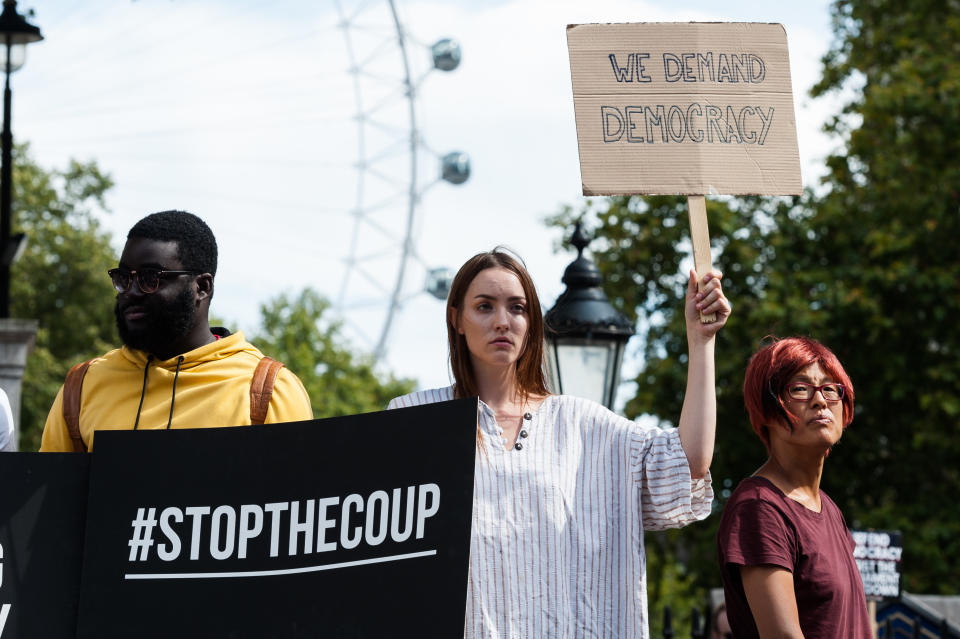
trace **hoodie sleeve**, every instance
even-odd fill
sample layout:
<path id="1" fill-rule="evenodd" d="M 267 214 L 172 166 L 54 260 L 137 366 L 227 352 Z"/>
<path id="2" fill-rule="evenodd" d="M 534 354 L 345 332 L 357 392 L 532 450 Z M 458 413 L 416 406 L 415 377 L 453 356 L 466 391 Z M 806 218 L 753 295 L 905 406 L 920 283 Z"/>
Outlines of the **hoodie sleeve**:
<path id="1" fill-rule="evenodd" d="M 265 423 L 278 423 L 314 420 L 310 399 L 302 383 L 297 376 L 285 367 L 280 370 L 275 382 Z"/>

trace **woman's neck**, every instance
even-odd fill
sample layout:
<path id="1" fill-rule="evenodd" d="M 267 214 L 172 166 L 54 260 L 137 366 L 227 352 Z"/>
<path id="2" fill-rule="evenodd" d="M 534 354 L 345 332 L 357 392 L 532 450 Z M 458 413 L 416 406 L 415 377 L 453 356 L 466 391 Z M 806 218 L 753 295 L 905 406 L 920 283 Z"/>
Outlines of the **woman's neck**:
<path id="1" fill-rule="evenodd" d="M 755 474 L 766 478 L 779 488 L 786 496 L 802 504 L 810 509 L 820 513 L 821 505 L 819 489 L 822 476 L 825 455 L 797 455 L 794 450 L 787 454 L 782 451 L 771 449 L 769 458 Z"/>
<path id="2" fill-rule="evenodd" d="M 481 365 L 477 366 L 475 362 L 474 372 L 480 399 L 496 412 L 506 409 L 512 409 L 521 403 L 521 394 L 516 374 L 516 368 L 512 365 L 507 367 L 496 369 Z"/>

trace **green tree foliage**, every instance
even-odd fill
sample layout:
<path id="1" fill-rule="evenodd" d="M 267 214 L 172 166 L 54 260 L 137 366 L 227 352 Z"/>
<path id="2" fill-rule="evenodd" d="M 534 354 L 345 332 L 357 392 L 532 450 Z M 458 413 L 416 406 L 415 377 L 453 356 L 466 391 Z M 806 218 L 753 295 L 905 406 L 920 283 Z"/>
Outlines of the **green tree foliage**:
<path id="1" fill-rule="evenodd" d="M 263 331 L 254 341 L 261 350 L 282 361 L 301 379 L 310 396 L 315 417 L 328 417 L 383 410 L 391 398 L 413 391 L 413 380 L 395 378 L 391 373 L 381 380 L 375 370 L 372 358 L 358 355 L 345 346 L 339 323 L 330 320 L 323 315 L 329 310 L 329 303 L 316 292 L 307 288 L 294 297 L 280 295 L 261 307 Z"/>
<path id="2" fill-rule="evenodd" d="M 860 380 L 856 429 L 870 432 L 873 440 L 842 458 L 850 467 L 852 488 L 845 512 L 871 526 L 898 528 L 905 532 L 905 589 L 922 592 L 955 592 L 960 565 L 960 523 L 953 497 L 960 488 L 960 438 L 960 340 L 955 321 L 960 311 L 960 262 L 956 239 L 960 230 L 960 45 L 960 2 L 953 0 L 898 2 L 891 0 L 843 0 L 832 7 L 836 42 L 824 60 L 824 76 L 813 95 L 848 90 L 853 98 L 827 126 L 846 142 L 845 153 L 829 158 L 828 193 L 818 204 L 816 213 L 846 241 L 834 247 L 832 260 L 840 265 L 831 288 L 836 301 L 844 303 L 830 336 L 849 341 L 845 360 Z"/>
<path id="3" fill-rule="evenodd" d="M 750 430 L 740 392 L 746 360 L 765 335 L 809 334 L 833 348 L 857 386 L 854 424 L 827 461 L 823 484 L 854 526 L 903 530 L 905 543 L 904 588 L 913 592 L 952 593 L 960 567 L 960 524 L 953 498 L 960 490 L 960 335 L 955 327 L 960 311 L 960 264 L 955 240 L 960 229 L 960 44 L 960 2 L 903 3 L 890 0 L 840 0 L 832 7 L 836 40 L 824 61 L 824 76 L 813 95 L 837 91 L 851 99 L 827 126 L 843 144 L 842 151 L 829 158 L 822 191 L 788 199 L 746 198 L 707 204 L 716 266 L 725 273 L 724 287 L 734 306 L 733 317 L 717 339 L 718 435 L 713 473 L 719 497 L 762 462 L 766 453 Z M 650 413 L 673 424 L 679 414 L 686 365 L 680 267 L 687 253 L 686 205 L 681 197 L 615 198 L 556 216 L 557 224 L 587 212 L 598 225 L 596 233 L 607 241 L 594 251 L 613 301 L 640 319 L 647 331 L 637 395 L 627 406 L 628 414 Z M 683 531 L 688 566 L 704 587 L 718 585 L 713 542 L 717 517 Z"/>
<path id="4" fill-rule="evenodd" d="M 709 614 L 705 591 L 697 582 L 697 573 L 688 571 L 688 563 L 677 559 L 685 556 L 685 549 L 689 544 L 680 530 L 646 534 L 647 579 L 650 637 L 664 637 L 665 608 L 670 609 L 672 635 L 679 638 L 692 637 L 692 623 L 693 609 L 698 609 L 702 623 Z"/>
<path id="5" fill-rule="evenodd" d="M 35 164 L 26 147 L 18 146 L 15 151 L 13 190 L 13 232 L 26 232 L 27 244 L 24 253 L 11 269 L 11 313 L 13 317 L 37 319 L 39 324 L 35 348 L 28 360 L 22 391 L 20 450 L 37 450 L 46 415 L 67 370 L 75 363 L 104 352 L 114 338 L 113 293 L 106 270 L 115 264 L 109 233 L 102 229 L 97 216 L 105 212 L 104 196 L 113 183 L 94 163 L 70 162 L 65 170 L 46 171 Z"/>

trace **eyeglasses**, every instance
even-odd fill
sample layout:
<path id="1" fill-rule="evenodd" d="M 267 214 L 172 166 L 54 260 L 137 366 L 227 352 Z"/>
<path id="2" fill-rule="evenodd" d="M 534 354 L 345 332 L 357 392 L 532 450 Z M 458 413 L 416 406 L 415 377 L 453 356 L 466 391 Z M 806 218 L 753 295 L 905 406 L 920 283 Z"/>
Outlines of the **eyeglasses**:
<path id="1" fill-rule="evenodd" d="M 157 291 L 160 285 L 161 279 L 187 274 L 200 274 L 200 271 L 190 270 L 168 270 L 160 268 L 147 267 L 137 270 L 132 270 L 117 268 L 109 269 L 107 272 L 111 279 L 115 290 L 119 293 L 127 292 L 135 278 L 140 291 L 146 294 L 151 294 Z"/>
<path id="2" fill-rule="evenodd" d="M 820 385 L 815 385 L 803 382 L 798 381 L 789 383 L 784 390 L 790 398 L 799 401 L 808 401 L 813 398 L 816 393 L 820 391 L 827 402 L 835 402 L 839 401 L 843 398 L 845 389 L 842 384 L 832 382 Z"/>

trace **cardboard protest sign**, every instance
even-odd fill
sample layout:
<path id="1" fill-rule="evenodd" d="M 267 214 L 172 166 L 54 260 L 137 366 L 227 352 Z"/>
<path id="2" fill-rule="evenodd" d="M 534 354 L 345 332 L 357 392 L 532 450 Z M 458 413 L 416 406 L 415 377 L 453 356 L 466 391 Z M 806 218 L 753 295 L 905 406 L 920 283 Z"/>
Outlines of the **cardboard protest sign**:
<path id="1" fill-rule="evenodd" d="M 738 194 L 785 195 L 801 193 L 799 160 L 786 36 L 782 25 L 754 23 L 639 23 L 568 25 L 567 33 L 584 195 L 675 194 Z"/>
<path id="2" fill-rule="evenodd" d="M 800 195 L 801 181 L 786 36 L 782 25 L 754 23 L 633 23 L 567 25 L 567 36 L 584 195 L 687 194 L 695 268 L 701 277 L 712 269 L 705 199 L 706 194 Z M 713 322 L 716 316 L 700 314 L 702 323 Z"/>
<path id="3" fill-rule="evenodd" d="M 39 637 L 46 639 L 72 639 L 75 635 L 80 584 L 84 524 L 86 513 L 90 456 L 61 453 L 1 453 L 0 458 L 0 639 Z"/>

